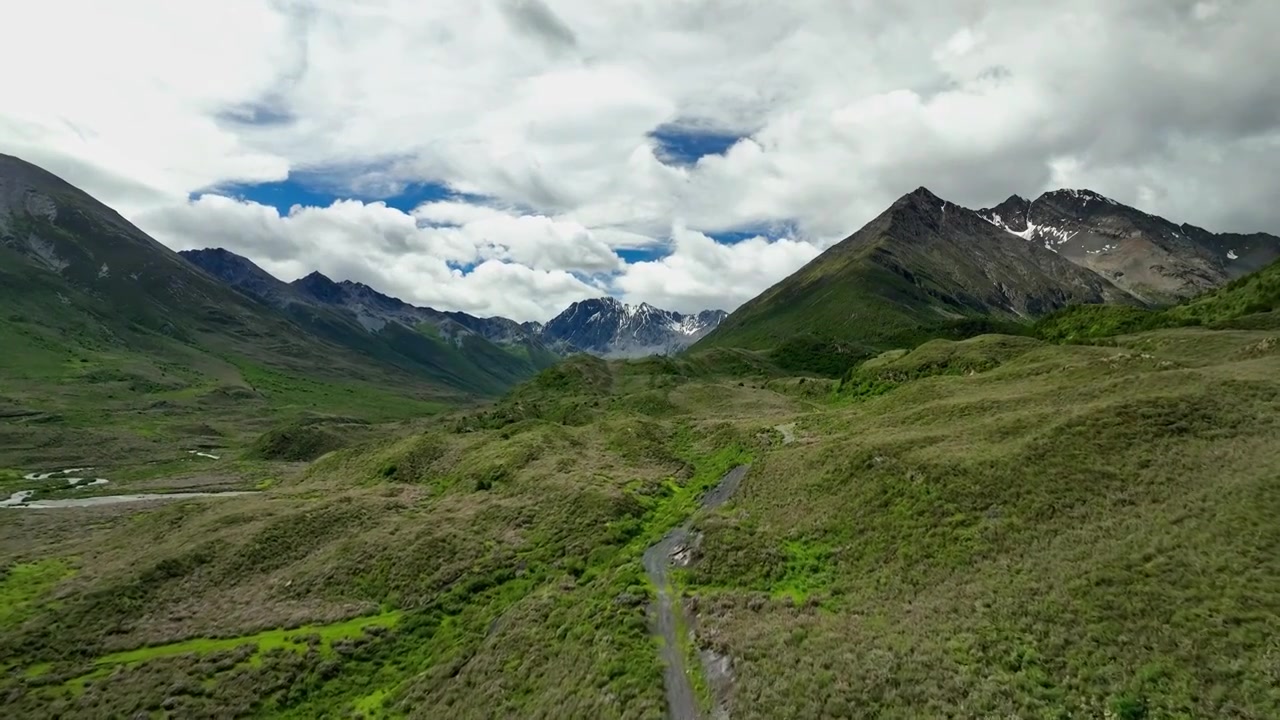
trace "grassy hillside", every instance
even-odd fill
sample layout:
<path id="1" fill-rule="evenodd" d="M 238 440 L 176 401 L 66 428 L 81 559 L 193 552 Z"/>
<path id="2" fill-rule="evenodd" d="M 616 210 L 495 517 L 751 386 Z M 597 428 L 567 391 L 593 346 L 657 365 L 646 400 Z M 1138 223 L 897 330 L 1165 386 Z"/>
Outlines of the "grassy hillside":
<path id="1" fill-rule="evenodd" d="M 686 612 L 677 637 L 698 705 L 743 717 L 1280 717 L 1275 648 L 1280 602 L 1280 421 L 1280 328 L 1274 320 L 1274 269 L 1162 312 L 1086 305 L 1049 316 L 1026 335 L 992 334 L 984 297 L 960 291 L 945 253 L 925 267 L 903 259 L 927 247 L 887 247 L 879 241 L 848 246 L 799 274 L 802 289 L 771 289 L 772 310 L 734 332 L 762 332 L 754 350 L 709 343 L 681 356 L 612 363 L 582 355 L 544 370 L 491 405 L 445 410 L 458 396 L 413 381 L 394 360 L 369 364 L 196 281 L 113 296 L 97 272 L 72 284 L 32 268 L 29 254 L 0 268 L 0 501 L 26 491 L 45 502 L 127 493 L 251 491 L 256 494 L 66 508 L 0 508 L 0 709 L 4 717 L 663 718 L 663 669 L 645 609 L 656 594 L 641 559 L 673 527 L 691 528 L 668 586 Z M 456 383 L 477 383 L 451 341 L 423 328 L 396 336 L 396 357 L 429 359 Z M 730 468 L 751 465 L 736 494 L 710 512 L 698 500 Z M 818 324 L 782 337 L 793 308 L 814 313 Z M 822 333 L 855 317 L 874 341 Z M 79 488 L 63 480 L 73 466 L 111 483 Z M 1018 294 L 1021 309 L 1069 297 Z M 136 302 L 136 316 L 111 312 L 118 302 Z M 933 207 L 911 223 L 941 223 Z M 500 351 L 536 365 L 533 352 Z"/>
<path id="2" fill-rule="evenodd" d="M 369 332 L 352 314 L 313 304 L 290 304 L 283 310 L 237 291 L 160 244 L 106 206 L 49 173 L 16 158 L 0 156 L 0 300 L 8 325 L 0 328 L 0 353 L 18 353 L 9 337 L 13 332 L 46 335 L 51 343 L 87 353 L 102 352 L 152 358 L 177 366 L 190 363 L 192 353 L 208 357 L 216 364 L 238 357 L 317 382 L 369 384 L 411 397 L 458 398 L 466 395 L 495 396 L 549 364 L 548 352 L 508 352 L 476 336 L 457 343 L 431 337 L 394 323 L 379 332 Z M 288 292 L 290 287 L 265 276 Z"/>
<path id="3" fill-rule="evenodd" d="M 301 473 L 285 471 L 263 496 L 99 513 L 93 534 L 75 532 L 71 516 L 14 511 L 0 530 L 0 544 L 23 615 L 0 626 L 0 663 L 13 669 L 3 682 L 10 709 L 25 717 L 98 717 L 165 709 L 182 718 L 232 713 L 265 717 L 379 716 L 658 717 L 663 708 L 659 667 L 644 619 L 646 588 L 639 561 L 642 550 L 690 512 L 697 493 L 750 454 L 758 441 L 740 425 L 694 414 L 719 408 L 766 417 L 791 407 L 788 399 L 748 388 L 687 387 L 660 407 L 612 389 L 646 385 L 648 376 L 586 358 L 546 373 L 510 401 L 555 395 L 606 408 L 590 426 L 529 418 L 490 429 L 466 422 L 419 425 L 419 431 L 329 453 Z M 319 437 L 296 429 L 264 438 L 262 449 L 307 447 Z"/>
<path id="4" fill-rule="evenodd" d="M 757 355 L 736 351 L 612 364 L 584 356 L 550 369 L 491 408 L 422 422 L 393 433 L 375 428 L 307 465 L 209 461 L 242 483 L 270 474 L 263 495 L 154 506 L 0 514 L 1 597 L 0 660 L 5 707 L 19 717 L 173 716 L 320 717 L 663 717 L 661 671 L 643 610 L 650 593 L 638 560 L 645 547 L 693 513 L 696 551 L 675 582 L 695 617 L 688 653 L 711 650 L 731 664 L 729 688 L 698 675 L 703 703 L 722 693 L 733 717 L 1276 717 L 1274 646 L 1280 600 L 1279 452 L 1280 348 L 1271 331 L 1186 327 L 1115 337 L 1111 346 L 1061 345 L 1008 335 L 931 343 L 874 357 L 842 384 L 792 377 Z M 300 426 L 264 437 L 256 457 L 315 457 L 358 426 Z M 696 514 L 694 498 L 725 470 L 748 460 L 752 467 L 736 496 L 714 513 Z"/>
<path id="5" fill-rule="evenodd" d="M 1280 329 L 1274 311 L 1280 308 L 1280 261 L 1232 282 L 1223 287 L 1199 296 L 1181 304 L 1158 310 L 1106 305 L 1086 305 L 1069 307 L 1041 319 L 1035 326 L 1035 335 L 1055 341 L 1083 341 L 1148 330 L 1189 326 L 1253 329 Z"/>
<path id="6" fill-rule="evenodd" d="M 441 384 L 458 391 L 494 397 L 558 360 L 557 356 L 532 341 L 507 348 L 489 341 L 484 335 L 465 329 L 454 317 L 476 323 L 487 322 L 467 315 L 416 309 L 363 285 L 336 283 L 316 272 L 291 284 L 279 280 L 248 259 L 221 249 L 182 251 L 179 255 L 188 265 L 247 298 L 262 314 L 282 315 L 314 338 L 357 353 L 368 360 Z M 378 313 L 388 313 L 394 321 Z"/>
<path id="7" fill-rule="evenodd" d="M 871 247 L 839 264 L 808 266 L 731 315 L 695 347 L 739 347 L 769 350 L 798 337 L 828 342 L 844 340 L 856 350 L 870 350 L 877 347 L 909 344 L 924 333 L 923 326 L 939 326 L 947 323 L 948 317 L 930 308 L 928 296 L 916 291 L 909 280 L 873 262 L 880 255 Z"/>
<path id="8" fill-rule="evenodd" d="M 708 523 L 704 557 L 689 580 L 708 608 L 704 632 L 740 661 L 739 717 L 809 716 L 1120 717 L 1270 717 L 1280 712 L 1270 640 L 1277 619 L 1261 609 L 1280 602 L 1280 567 L 1272 556 L 1280 537 L 1266 519 L 1280 507 L 1274 402 L 1280 397 L 1275 341 L 1264 334 L 1188 329 L 1118 339 L 1118 347 L 1052 346 L 994 339 L 883 359 L 878 371 L 898 374 L 895 387 L 801 421 L 802 444 L 781 449 L 757 463 L 735 511 Z"/>
<path id="9" fill-rule="evenodd" d="M 313 415 L 353 416 L 372 423 L 430 416 L 465 399 L 390 368 L 354 365 L 337 352 L 322 359 L 309 344 L 214 342 L 198 343 L 122 322 L 114 314 L 85 312 L 97 302 L 63 287 L 64 296 L 84 303 L 46 303 L 22 290 L 39 275 L 9 275 L 0 268 L 0 298 L 6 308 L 0 322 L 0 467 L 42 467 L 49 462 L 67 467 L 124 461 L 140 466 L 179 457 L 194 447 L 237 449 L 246 447 L 263 431 L 278 423 Z"/>

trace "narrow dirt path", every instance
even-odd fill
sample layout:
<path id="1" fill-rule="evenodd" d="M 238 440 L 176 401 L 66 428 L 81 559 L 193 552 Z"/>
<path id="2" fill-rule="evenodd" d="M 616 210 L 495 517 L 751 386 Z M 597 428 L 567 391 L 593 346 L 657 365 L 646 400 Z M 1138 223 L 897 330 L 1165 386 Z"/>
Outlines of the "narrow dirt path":
<path id="1" fill-rule="evenodd" d="M 672 530 L 658 542 L 648 548 L 643 555 L 643 564 L 650 580 L 656 589 L 656 597 L 651 607 L 651 630 L 664 640 L 660 656 L 664 666 L 664 683 L 671 720 L 698 720 L 700 713 L 678 634 L 684 628 L 690 627 L 682 604 L 670 581 L 671 556 L 687 543 L 691 520 L 686 520 L 684 524 Z M 714 509 L 724 504 L 737 489 L 749 469 L 746 464 L 734 468 L 725 474 L 718 483 L 701 498 L 700 504 L 702 509 Z"/>

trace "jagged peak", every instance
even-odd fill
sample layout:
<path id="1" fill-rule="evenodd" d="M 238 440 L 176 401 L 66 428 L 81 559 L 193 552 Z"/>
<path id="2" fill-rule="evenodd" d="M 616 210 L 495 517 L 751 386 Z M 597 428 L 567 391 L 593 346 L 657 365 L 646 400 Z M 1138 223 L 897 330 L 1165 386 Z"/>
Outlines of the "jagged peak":
<path id="1" fill-rule="evenodd" d="M 180 250 L 178 254 L 185 255 L 214 255 L 224 257 L 233 257 L 240 258 L 243 257 L 233 252 L 221 247 L 212 247 L 208 248 Z"/>
<path id="2" fill-rule="evenodd" d="M 621 307 L 622 303 L 612 296 L 602 296 L 600 297 L 583 299 L 579 301 L 575 301 L 570 304 L 568 309 L 583 308 L 612 307 Z"/>
<path id="3" fill-rule="evenodd" d="M 891 218 L 896 217 L 904 213 L 917 216 L 922 214 L 935 215 L 945 215 L 948 210 L 959 211 L 968 209 L 938 196 L 925 187 L 921 186 L 915 190 L 902 196 L 890 206 L 886 213 Z"/>
<path id="4" fill-rule="evenodd" d="M 895 204 L 904 204 L 915 201 L 921 201 L 938 205 L 946 201 L 944 201 L 924 186 L 921 186 L 901 197 Z"/>
<path id="5" fill-rule="evenodd" d="M 361 282 L 348 280 L 343 280 L 336 283 L 344 288 L 356 291 L 362 293 L 369 293 L 375 295 L 386 297 L 390 297 L 366 284 Z"/>
<path id="6" fill-rule="evenodd" d="M 341 302 L 346 296 L 345 288 L 318 271 L 313 272 L 289 284 L 297 288 L 314 299 L 325 303 L 332 304 Z"/>
<path id="7" fill-rule="evenodd" d="M 339 285 L 337 283 L 319 271 L 313 271 L 295 282 L 311 284 L 318 283 L 323 283 L 333 285 Z"/>
<path id="8" fill-rule="evenodd" d="M 1064 188 L 1056 190 L 1049 191 L 1041 195 L 1039 199 L 1069 199 L 1079 201 L 1086 204 L 1092 201 L 1102 202 L 1112 205 L 1121 205 L 1118 202 L 1098 192 L 1085 188 Z"/>

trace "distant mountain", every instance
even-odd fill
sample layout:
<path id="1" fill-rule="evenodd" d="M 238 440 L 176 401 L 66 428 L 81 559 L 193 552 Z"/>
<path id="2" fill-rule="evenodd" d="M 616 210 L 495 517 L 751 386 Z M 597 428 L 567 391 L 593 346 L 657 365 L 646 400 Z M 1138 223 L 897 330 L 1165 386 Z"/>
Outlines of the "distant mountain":
<path id="1" fill-rule="evenodd" d="M 282 312 L 311 331 L 326 336 L 337 336 L 348 345 L 382 345 L 426 368 L 457 387 L 482 394 L 497 393 L 559 360 L 559 356 L 512 321 L 500 318 L 478 318 L 462 313 L 447 313 L 413 306 L 362 284 L 346 281 L 336 282 L 316 271 L 289 284 L 277 279 L 246 258 L 221 248 L 179 252 L 183 258 L 239 291 Z"/>
<path id="2" fill-rule="evenodd" d="M 1015 195 L 995 207 L 980 209 L 978 214 L 996 226 L 1054 252 L 1097 273 L 1146 303 L 1166 303 L 1188 298 L 1259 269 L 1280 257 L 1280 238 L 1262 233 L 1249 235 L 1217 234 L 1186 224 L 1181 225 L 1122 204 L 1090 190 L 1066 189 L 1045 193 L 1032 202 Z"/>
<path id="3" fill-rule="evenodd" d="M 166 382 L 230 383 L 253 387 L 254 379 L 278 370 L 292 377 L 334 383 L 396 388 L 402 396 L 458 400 L 465 394 L 502 391 L 496 383 L 488 386 L 444 373 L 420 356 L 369 337 L 357 323 L 331 313 L 310 313 L 309 324 L 234 289 L 189 263 L 94 198 L 39 167 L 10 156 L 0 155 L 0 305 L 6 309 L 0 321 L 0 360 L 22 371 L 25 357 L 61 358 L 86 372 L 66 371 L 69 386 L 87 377 L 133 377 L 137 387 L 146 387 L 143 374 L 170 377 Z M 237 283 L 267 297 L 292 295 L 255 266 L 230 263 L 220 269 L 227 276 L 239 273 Z M 100 368 L 99 375 L 85 375 L 90 368 Z"/>
<path id="4" fill-rule="evenodd" d="M 292 303 L 306 303 L 294 288 L 274 277 L 246 258 L 222 249 L 197 250 L 179 251 L 178 255 L 191 262 L 219 280 L 244 293 L 274 306 L 283 307 Z"/>
<path id="5" fill-rule="evenodd" d="M 698 347 L 725 346 L 766 349 L 800 337 L 849 344 L 854 352 L 910 345 L 922 338 L 949 333 L 947 327 L 982 321 L 1022 321 L 1074 303 L 1137 302 L 1109 280 L 1036 243 L 1018 241 L 1006 230 L 973 211 L 940 199 L 923 187 L 904 196 L 860 230 L 821 254 L 801 269 L 736 310 L 699 343 Z"/>
<path id="6" fill-rule="evenodd" d="M 463 338 L 479 338 L 531 359 L 542 368 L 565 356 L 581 352 L 612 358 L 636 357 L 677 352 L 701 338 L 728 315 L 723 311 L 710 310 L 688 315 L 659 309 L 645 303 L 632 307 L 609 297 L 577 302 L 547 323 L 529 322 L 521 323 L 502 317 L 479 318 L 466 313 L 443 311 L 411 305 L 360 283 L 333 280 L 316 271 L 289 284 L 274 278 L 246 258 L 222 249 L 181 251 L 180 255 L 235 288 L 282 310 L 301 307 L 326 307 L 345 311 L 369 333 L 378 334 L 391 322 L 410 328 L 432 327 L 432 332 L 462 348 Z"/>
<path id="7" fill-rule="evenodd" d="M 720 310 L 708 310 L 688 315 L 656 308 L 646 303 L 634 306 L 622 303 L 611 296 L 572 303 L 567 309 L 540 328 L 541 337 L 558 340 L 595 355 L 614 358 L 636 357 L 677 352 L 689 346 L 717 327 L 728 314 Z"/>

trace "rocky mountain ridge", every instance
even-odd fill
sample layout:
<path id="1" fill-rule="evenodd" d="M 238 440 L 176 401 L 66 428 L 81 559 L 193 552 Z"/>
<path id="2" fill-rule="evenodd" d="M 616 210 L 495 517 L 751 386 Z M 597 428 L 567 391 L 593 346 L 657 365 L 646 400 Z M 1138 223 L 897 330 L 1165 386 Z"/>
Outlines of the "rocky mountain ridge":
<path id="1" fill-rule="evenodd" d="M 1143 302 L 1152 304 L 1173 303 L 1219 286 L 1261 268 L 1280 257 L 1280 238 L 1262 233 L 1247 235 L 1215 233 L 1187 224 L 1179 224 L 1122 204 L 1089 189 L 1063 189 L 1044 193 L 1033 201 L 1014 195 L 998 205 L 976 211 L 980 217 L 1011 234 L 1040 245 L 1104 277 Z"/>
<path id="2" fill-rule="evenodd" d="M 1088 190 L 1056 190 L 1031 200 L 1015 195 L 994 207 L 972 210 L 942 199 L 922 187 L 900 198 L 878 217 L 733 313 L 699 344 L 767 349 L 802 339 L 852 344 L 850 353 L 905 346 L 936 336 L 964 335 L 974 322 L 1025 321 L 1071 304 L 1119 303 L 1139 305 L 1170 304 L 1222 285 L 1280 258 L 1280 238 L 1264 234 L 1217 234 L 1189 225 L 1179 225 Z"/>
<path id="3" fill-rule="evenodd" d="M 477 336 L 501 346 L 534 346 L 537 350 L 561 356 L 584 352 L 604 357 L 637 357 L 675 352 L 694 343 L 717 325 L 727 314 L 718 310 L 686 315 L 656 308 L 646 303 L 633 307 L 608 296 L 575 303 L 547 323 L 529 322 L 521 323 L 502 317 L 479 317 L 465 313 L 411 305 L 356 281 L 335 281 L 316 271 L 289 283 L 278 280 L 246 258 L 221 248 L 181 251 L 181 256 L 237 289 L 273 306 L 318 305 L 341 309 L 351 314 L 369 333 L 379 332 L 391 321 L 412 328 L 430 324 L 443 338 L 458 344 L 464 336 Z"/>
<path id="4" fill-rule="evenodd" d="M 714 329 L 728 314 L 722 310 L 705 310 L 699 313 L 683 314 L 658 308 L 646 303 L 635 305 L 624 304 L 611 296 L 574 302 L 559 315 L 541 327 L 542 336 L 561 340 L 592 354 L 608 357 L 635 357 L 676 352 L 691 345 Z"/>

